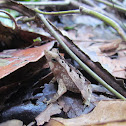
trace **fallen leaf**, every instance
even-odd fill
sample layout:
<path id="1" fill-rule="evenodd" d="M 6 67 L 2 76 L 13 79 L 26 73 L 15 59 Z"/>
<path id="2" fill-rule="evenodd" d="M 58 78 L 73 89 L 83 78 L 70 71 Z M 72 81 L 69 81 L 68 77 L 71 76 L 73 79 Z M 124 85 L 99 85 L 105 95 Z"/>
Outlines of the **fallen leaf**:
<path id="1" fill-rule="evenodd" d="M 39 60 L 40 58 L 44 56 L 44 50 L 48 50 L 52 48 L 54 44 L 54 42 L 49 42 L 51 43 L 48 43 L 38 47 L 30 48 L 15 50 L 6 50 L 0 53 L 0 61 L 3 61 L 0 64 L 0 78 L 4 78 L 2 77 L 6 76 L 11 73 L 20 68 L 24 66 L 30 62 L 35 62 Z"/>
<path id="2" fill-rule="evenodd" d="M 105 123 L 98 124 L 90 125 L 93 126 L 126 126 L 126 120 L 122 121 L 117 121 Z"/>
<path id="3" fill-rule="evenodd" d="M 13 119 L 14 120 L 9 120 L 0 124 L 0 126 L 23 126 L 23 122 L 19 120 Z"/>
<path id="4" fill-rule="evenodd" d="M 117 121 L 105 123 L 95 124 L 87 125 L 90 126 L 126 126 L 126 121 L 125 120 L 123 121 Z M 60 122 L 53 119 L 49 119 L 51 120 L 47 123 L 48 124 L 44 126 L 66 126 L 64 124 L 60 123 Z M 84 124 L 83 126 L 85 126 Z"/>
<path id="5" fill-rule="evenodd" d="M 100 63 L 101 63 L 103 67 L 107 69 L 113 76 L 121 78 L 126 78 L 126 70 L 125 72 L 126 64 L 126 56 L 121 57 L 123 56 L 118 56 L 118 58 L 116 59 L 111 59 L 108 57 L 103 56 L 99 56 L 98 59 Z"/>
<path id="6" fill-rule="evenodd" d="M 101 52 L 104 52 L 111 51 L 115 50 L 119 47 L 120 41 L 116 42 L 114 42 L 103 45 L 100 47 Z"/>
<path id="7" fill-rule="evenodd" d="M 61 107 L 62 105 L 62 108 L 66 115 L 70 118 L 72 118 L 80 116 L 80 115 L 90 113 L 88 112 L 92 111 L 93 108 L 94 110 L 94 105 L 92 104 L 90 104 L 90 106 L 85 108 L 84 110 L 84 106 L 83 103 L 81 99 L 81 95 L 77 94 L 76 93 L 76 98 L 74 94 L 74 97 L 72 97 L 73 95 L 72 93 L 71 96 L 62 96 L 58 101 L 58 103 Z"/>
<path id="8" fill-rule="evenodd" d="M 30 46 L 31 47 L 36 45 L 37 47 L 37 45 L 40 46 L 40 45 L 45 43 L 46 42 L 50 42 L 54 40 L 55 39 L 53 39 L 50 37 L 46 36 L 36 33 L 23 30 L 22 30 L 19 28 L 12 29 L 11 27 L 7 27 L 3 25 L 0 22 L 0 30 L 1 28 L 0 35 L 0 51 L 2 51 L 6 49 L 18 49 L 25 48 Z M 39 42 L 37 38 L 41 38 L 39 40 Z M 37 41 L 34 41 L 35 40 Z"/>
<path id="9" fill-rule="evenodd" d="M 91 58 L 91 60 L 97 63 L 98 61 L 101 64 L 104 69 L 105 69 L 115 77 L 122 78 L 124 78 L 125 80 L 126 76 L 126 70 L 125 72 L 126 64 L 126 54 L 125 56 L 126 50 L 122 50 L 118 51 L 118 57 L 114 59 L 113 59 L 107 56 L 109 55 L 105 53 L 101 53 L 100 49 L 99 49 L 101 45 L 98 43 L 95 44 L 86 48 L 86 49 L 80 44 L 78 42 L 78 46 Z M 115 54 L 115 51 L 114 52 Z"/>
<path id="10" fill-rule="evenodd" d="M 62 124 L 69 126 L 74 126 L 91 125 L 101 123 L 106 123 L 112 121 L 118 121 L 125 120 L 126 118 L 126 111 L 125 113 L 126 107 L 126 101 L 116 100 L 118 101 L 100 101 L 96 107 L 92 112 L 88 114 L 84 114 L 79 117 L 78 117 L 71 119 L 55 118 L 51 118 L 53 119 L 60 122 L 60 123 L 64 123 Z"/>
<path id="11" fill-rule="evenodd" d="M 45 123 L 43 122 L 48 122 L 50 120 L 50 116 L 61 113 L 61 109 L 62 107 L 55 103 L 56 104 L 50 104 L 46 109 L 46 110 L 39 114 L 35 119 L 37 121 L 37 125 L 42 125 Z"/>
<path id="12" fill-rule="evenodd" d="M 51 119 L 45 126 L 65 126 L 63 124 L 55 120 Z"/>

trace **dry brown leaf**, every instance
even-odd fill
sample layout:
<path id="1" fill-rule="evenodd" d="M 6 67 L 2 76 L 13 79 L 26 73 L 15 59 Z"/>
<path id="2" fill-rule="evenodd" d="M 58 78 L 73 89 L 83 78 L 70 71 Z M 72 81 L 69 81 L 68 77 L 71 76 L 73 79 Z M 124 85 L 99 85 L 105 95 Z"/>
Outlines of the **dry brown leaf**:
<path id="1" fill-rule="evenodd" d="M 126 126 L 126 120 L 122 121 L 117 121 L 106 123 L 102 124 L 104 123 L 100 124 L 98 124 L 94 125 L 96 124 L 90 126 Z"/>
<path id="2" fill-rule="evenodd" d="M 55 103 L 56 104 L 50 104 L 46 109 L 46 110 L 39 114 L 35 119 L 37 121 L 37 125 L 43 125 L 44 123 L 49 121 L 50 120 L 50 116 L 61 113 L 61 109 L 62 107 Z"/>
<path id="3" fill-rule="evenodd" d="M 118 101 L 103 101 L 99 102 L 97 106 L 91 113 L 82 115 L 82 116 L 75 118 L 69 119 L 57 118 L 53 118 L 53 119 L 62 123 L 65 125 L 70 126 L 77 126 L 88 125 L 102 123 L 106 123 L 112 121 L 118 121 L 125 120 L 126 118 L 126 101 L 116 100 Z"/>
<path id="4" fill-rule="evenodd" d="M 124 78 L 126 78 L 126 68 L 125 70 L 126 66 L 126 50 L 122 50 L 118 51 L 118 57 L 115 59 L 111 59 L 110 56 L 109 58 L 107 54 L 103 53 L 101 53 L 100 49 L 99 49 L 101 45 L 102 44 L 98 43 L 88 47 L 89 48 L 84 49 L 84 45 L 83 47 L 80 43 L 80 46 L 78 42 L 78 46 L 83 50 L 84 50 L 85 53 L 89 55 L 88 56 L 95 62 L 98 62 L 108 71 L 115 77 Z"/>
<path id="5" fill-rule="evenodd" d="M 81 98 L 80 99 L 81 95 L 76 94 L 76 97 L 74 94 L 70 96 L 72 96 L 74 95 L 74 97 L 66 96 L 62 96 L 58 101 L 58 103 L 61 107 L 62 105 L 62 110 L 64 111 L 67 116 L 67 117 L 72 118 L 77 117 L 83 114 L 87 114 L 88 113 L 94 109 L 94 104 L 90 104 L 90 106 L 85 108 L 84 110 L 84 106 L 82 102 L 83 102 Z"/>
<path id="6" fill-rule="evenodd" d="M 114 42 L 103 45 L 100 47 L 101 52 L 104 52 L 116 50 L 118 48 L 121 41 L 120 40 L 118 41 L 114 41 Z"/>
<path id="7" fill-rule="evenodd" d="M 22 67 L 29 63 L 29 62 L 33 62 L 37 61 L 42 57 L 44 56 L 44 50 L 48 50 L 51 49 L 54 43 L 52 42 L 45 44 L 41 46 L 32 48 L 23 49 L 21 50 L 22 49 L 16 50 L 6 50 L 0 53 L 0 78 L 2 78 L 13 72 L 21 67 Z"/>
<path id="8" fill-rule="evenodd" d="M 105 123 L 97 124 L 91 125 L 87 125 L 90 126 L 126 126 L 126 120 L 122 121 L 117 121 Z M 65 125 L 53 119 L 52 119 L 47 123 L 48 124 L 44 126 L 65 126 Z M 83 126 L 85 126 L 84 124 Z"/>
<path id="9" fill-rule="evenodd" d="M 23 126 L 23 122 L 19 120 L 15 119 L 11 120 L 9 120 L 0 124 L 0 126 Z"/>
<path id="10" fill-rule="evenodd" d="M 126 64 L 126 56 L 121 57 L 120 55 L 119 58 L 115 59 L 111 59 L 108 57 L 103 56 L 99 56 L 98 58 L 99 62 L 103 65 L 101 66 L 106 66 L 108 71 L 113 75 L 113 76 L 122 78 L 126 78 L 126 70 L 125 72 Z"/>
<path id="11" fill-rule="evenodd" d="M 65 125 L 55 120 L 51 119 L 45 126 L 63 126 Z"/>

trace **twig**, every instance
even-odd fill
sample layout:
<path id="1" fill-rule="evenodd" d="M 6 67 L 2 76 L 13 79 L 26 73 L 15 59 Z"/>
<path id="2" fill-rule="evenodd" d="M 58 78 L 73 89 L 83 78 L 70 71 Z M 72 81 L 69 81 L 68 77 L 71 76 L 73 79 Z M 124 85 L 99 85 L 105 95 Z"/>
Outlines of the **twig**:
<path id="1" fill-rule="evenodd" d="M 120 6 L 115 4 L 113 4 L 107 1 L 103 0 L 95 0 L 97 1 L 105 4 L 113 8 L 115 8 L 119 10 L 120 11 L 124 12 L 125 13 L 126 12 L 126 8 Z"/>
<path id="2" fill-rule="evenodd" d="M 20 17 L 15 20 L 22 21 L 24 23 L 31 21 L 35 21 L 35 16 L 31 17 L 28 18 L 27 16 L 26 18 Z"/>
<path id="3" fill-rule="evenodd" d="M 44 2 L 46 1 L 38 2 L 24 2 L 20 1 L 21 4 L 26 5 L 30 5 L 31 7 L 31 5 L 44 6 L 65 6 L 70 4 L 70 0 L 65 0 L 64 2 L 62 1 L 52 1 Z"/>
<path id="4" fill-rule="evenodd" d="M 103 14 L 109 17 L 110 17 L 118 23 L 121 27 L 125 29 L 125 28 L 121 21 L 113 16 L 111 13 L 105 12 L 107 11 L 100 9 L 102 8 L 96 7 L 94 7 L 93 10 Z M 79 8 L 81 6 L 91 9 L 93 8 L 85 4 L 83 4 L 77 1 L 73 1 L 71 0 L 70 3 L 71 5 L 77 7 L 75 8 Z"/>
<path id="5" fill-rule="evenodd" d="M 70 14 L 79 14 L 80 12 L 78 9 L 76 10 L 60 11 L 61 12 L 47 12 L 41 11 L 36 8 L 34 10 L 39 13 L 46 15 L 57 15 Z M 107 20 L 108 21 L 103 20 L 105 19 L 105 17 L 107 18 L 105 15 L 104 19 L 102 16 L 103 21 L 107 22 L 108 24 L 112 26 L 116 31 L 117 29 L 117 31 L 121 36 L 124 40 L 125 42 L 126 38 L 125 34 L 123 30 L 118 24 L 111 19 L 109 18 L 105 20 Z M 114 22 L 114 24 L 112 23 Z M 94 12 L 95 14 L 95 11 Z M 98 14 L 97 13 L 97 15 L 98 15 Z M 94 16 L 94 15 L 93 14 L 93 16 Z M 101 17 L 101 16 L 100 15 L 100 17 Z"/>
<path id="6" fill-rule="evenodd" d="M 42 24 L 41 19 L 40 19 L 38 14 L 33 10 L 23 5 L 11 0 L 8 0 L 4 1 L 6 0 L 1 0 L 0 3 L 0 8 L 2 8 L 6 9 L 4 8 L 11 9 L 15 10 L 24 15 L 30 17 L 34 17 L 35 15 L 35 21 L 38 27 L 39 25 L 41 28 Z"/>
<path id="7" fill-rule="evenodd" d="M 56 15 L 69 14 L 76 14 L 80 13 L 80 10 L 79 9 L 75 10 L 62 11 L 56 12 L 48 12 L 40 11 L 39 9 L 35 8 L 34 10 L 39 13 L 46 15 Z"/>
<path id="8" fill-rule="evenodd" d="M 58 35 L 54 29 L 52 27 L 47 21 L 44 16 L 45 15 L 41 15 L 41 19 L 47 28 L 49 29 L 52 34 L 62 46 L 72 58 L 78 62 L 80 66 L 94 78 L 105 87 L 111 92 L 117 96 L 117 97 L 121 99 L 126 100 L 126 98 L 119 93 L 110 86 L 96 74 L 86 65 L 70 50 Z"/>
<path id="9" fill-rule="evenodd" d="M 1 10 L 0 11 L 1 12 L 2 12 L 8 15 L 10 19 L 14 22 L 15 26 L 15 29 L 18 29 L 18 26 L 14 18 L 13 19 L 13 15 L 12 17 L 8 12 Z"/>
<path id="10" fill-rule="evenodd" d="M 119 25 L 119 24 L 115 22 L 115 21 L 108 17 L 100 13 L 93 10 L 89 9 L 85 7 L 80 6 L 80 11 L 82 14 L 86 14 L 85 13 L 93 16 L 96 17 L 101 20 L 113 27 L 118 33 L 122 38 L 125 42 L 126 40 L 126 35 L 124 31 Z"/>

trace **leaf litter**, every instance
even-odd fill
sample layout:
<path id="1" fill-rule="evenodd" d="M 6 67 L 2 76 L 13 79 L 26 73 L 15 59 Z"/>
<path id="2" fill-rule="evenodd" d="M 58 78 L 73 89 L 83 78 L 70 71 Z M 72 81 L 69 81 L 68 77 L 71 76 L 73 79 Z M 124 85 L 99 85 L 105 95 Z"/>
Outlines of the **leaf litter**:
<path id="1" fill-rule="evenodd" d="M 95 91 L 93 95 L 94 101 L 89 108 L 86 108 L 83 112 L 83 107 L 82 102 L 83 102 L 80 95 L 74 95 L 68 92 L 58 100 L 58 104 L 54 104 L 47 107 L 43 102 L 46 97 L 51 98 L 56 90 L 55 86 L 48 91 L 48 88 L 44 84 L 50 81 L 52 77 L 48 79 L 49 76 L 43 75 L 38 79 L 37 79 L 31 83 L 30 79 L 35 76 L 34 75 L 38 76 L 41 70 L 34 70 L 31 78 L 28 80 L 29 77 L 26 76 L 26 82 L 16 81 L 16 83 L 9 83 L 6 85 L 9 80 L 5 78 L 15 77 L 17 75 L 12 76 L 13 72 L 17 71 L 29 65 L 30 62 L 35 62 L 45 60 L 43 51 L 47 49 L 48 50 L 53 47 L 54 43 L 48 43 L 44 45 L 32 45 L 32 48 L 27 47 L 23 49 L 4 50 L 4 51 L 0 53 L 1 62 L 1 76 L 2 80 L 0 83 L 6 84 L 0 87 L 10 89 L 11 86 L 15 86 L 12 91 L 10 90 L 10 95 L 4 96 L 6 97 L 4 103 L 2 107 L 2 115 L 7 115 L 2 117 L 4 121 L 14 118 L 21 120 L 27 124 L 32 122 L 36 117 L 37 125 L 41 125 L 49 121 L 47 125 L 73 125 L 71 126 L 78 125 L 105 125 L 110 124 L 108 125 L 113 125 L 117 123 L 117 125 L 125 125 L 125 118 L 126 120 L 125 113 L 125 101 L 119 101 L 115 100 L 111 101 L 114 97 L 106 91 L 104 92 L 99 89 Z M 120 37 L 116 35 L 114 30 L 109 27 L 103 26 L 103 22 L 96 19 L 92 17 L 88 16 L 87 17 L 95 23 L 87 22 L 89 21 L 85 21 L 86 16 L 80 16 L 78 17 L 78 19 L 76 15 L 69 17 L 65 17 L 60 16 L 60 20 L 65 27 L 69 27 L 71 23 L 69 22 L 71 18 L 73 18 L 72 22 L 74 29 L 66 31 L 62 28 L 58 28 L 62 30 L 61 31 L 65 32 L 68 37 L 72 39 L 75 44 L 85 52 L 94 61 L 99 62 L 115 77 L 126 79 L 125 52 L 125 48 L 120 48 L 120 50 L 117 50 L 118 46 L 113 46 L 109 49 L 106 47 L 113 45 L 112 42 L 116 41 Z M 12 106 L 11 99 L 13 103 L 13 98 L 12 96 L 16 95 L 24 90 L 30 90 L 25 94 L 24 92 L 17 96 L 26 96 L 19 99 L 22 103 L 16 102 Z M 56 114 L 60 117 L 64 117 L 58 113 L 63 112 L 66 114 L 65 119 L 61 118 L 53 118 L 50 120 L 51 116 Z M 42 66 L 47 66 L 40 69 L 47 71 L 48 67 L 45 62 Z M 63 51 L 69 62 L 70 57 Z M 14 111 L 17 106 L 18 114 Z M 105 43 L 111 44 L 106 46 L 107 45 L 103 46 L 104 42 Z M 3 2 L 0 7 L 4 4 L 6 7 L 6 2 Z M 11 63 L 12 69 L 7 65 Z M 32 117 L 28 119 L 28 115 L 33 115 Z M 104 52 L 101 52 L 100 49 L 102 47 Z M 110 100 L 108 101 L 104 101 L 98 102 L 101 100 Z M 21 115 L 24 118 L 17 118 Z M 30 11 L 31 15 L 33 15 L 33 11 Z M 30 26 L 25 25 L 25 29 Z M 23 31 L 20 36 L 24 36 Z M 4 104 L 8 106 L 4 109 Z M 10 113 L 14 113 L 11 115 L 16 115 L 11 117 Z M 30 25 L 35 26 L 32 22 Z M 58 46 L 59 49 L 62 50 L 62 48 Z M 37 114 L 34 114 L 35 109 Z M 121 42 L 120 46 L 124 44 Z M 94 81 L 92 78 L 90 82 Z M 119 55 L 113 55 L 117 53 Z M 28 74 L 25 71 L 24 74 Z M 26 87 L 22 86 L 26 84 Z M 1 96 L 3 97 L 5 92 Z M 7 126 L 8 122 L 5 122 Z M 38 105 L 38 111 L 35 107 L 37 108 Z M 3 68 L 5 66 L 8 68 Z M 31 109 L 27 109 L 31 107 L 32 105 Z M 23 108 L 21 111 L 21 106 Z M 19 113 L 22 111 L 22 114 Z M 27 11 L 25 14 L 27 15 Z M 56 23 L 57 25 L 60 23 Z M 47 37 L 47 39 L 51 39 Z M 33 38 L 36 39 L 37 37 Z M 18 90 L 14 89 L 17 88 Z M 70 119 L 67 118 L 74 118 Z M 97 82 L 94 83 L 97 84 Z M 28 87 L 31 86 L 31 88 Z"/>

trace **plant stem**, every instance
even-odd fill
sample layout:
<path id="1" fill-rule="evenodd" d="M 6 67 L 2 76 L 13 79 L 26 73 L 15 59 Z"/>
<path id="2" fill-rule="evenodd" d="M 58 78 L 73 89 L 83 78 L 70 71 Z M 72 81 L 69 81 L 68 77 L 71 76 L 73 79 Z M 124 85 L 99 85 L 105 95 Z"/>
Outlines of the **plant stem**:
<path id="1" fill-rule="evenodd" d="M 62 46 L 73 59 L 77 61 L 80 66 L 94 78 L 105 87 L 111 92 L 117 96 L 117 97 L 121 99 L 126 100 L 126 98 L 123 96 L 110 86 L 103 80 L 95 73 L 86 65 L 70 50 L 58 35 L 57 33 L 47 21 L 44 16 L 45 15 L 41 15 L 41 19 L 45 25 L 56 39 Z"/>
<path id="2" fill-rule="evenodd" d="M 39 9 L 35 8 L 34 10 L 39 13 L 46 15 L 56 15 L 69 14 L 78 14 L 79 13 L 80 15 L 80 10 L 79 9 L 75 10 L 62 11 L 56 12 L 48 12 L 40 11 Z"/>
<path id="3" fill-rule="evenodd" d="M 113 4 L 107 1 L 103 0 L 95 0 L 97 1 L 105 4 L 113 8 L 115 8 L 119 10 L 120 11 L 124 12 L 125 13 L 126 12 L 126 8 L 120 6 L 115 4 Z"/>
<path id="4" fill-rule="evenodd" d="M 118 33 L 122 38 L 125 42 L 126 40 L 126 34 L 122 28 L 121 28 L 119 24 L 110 18 L 100 13 L 85 7 L 80 6 L 80 11 L 82 14 L 86 14 L 85 13 L 93 16 L 96 17 L 101 20 L 113 27 Z"/>
<path id="5" fill-rule="evenodd" d="M 31 21 L 34 21 L 35 20 L 35 16 L 27 18 L 19 18 L 18 21 L 22 21 L 24 23 Z"/>
<path id="6" fill-rule="evenodd" d="M 18 29 L 18 26 L 13 16 L 10 16 L 12 15 L 7 12 L 8 11 L 1 10 L 0 11 L 0 12 L 5 13 L 8 17 L 9 15 L 9 18 L 13 21 L 15 25 L 15 29 Z"/>

